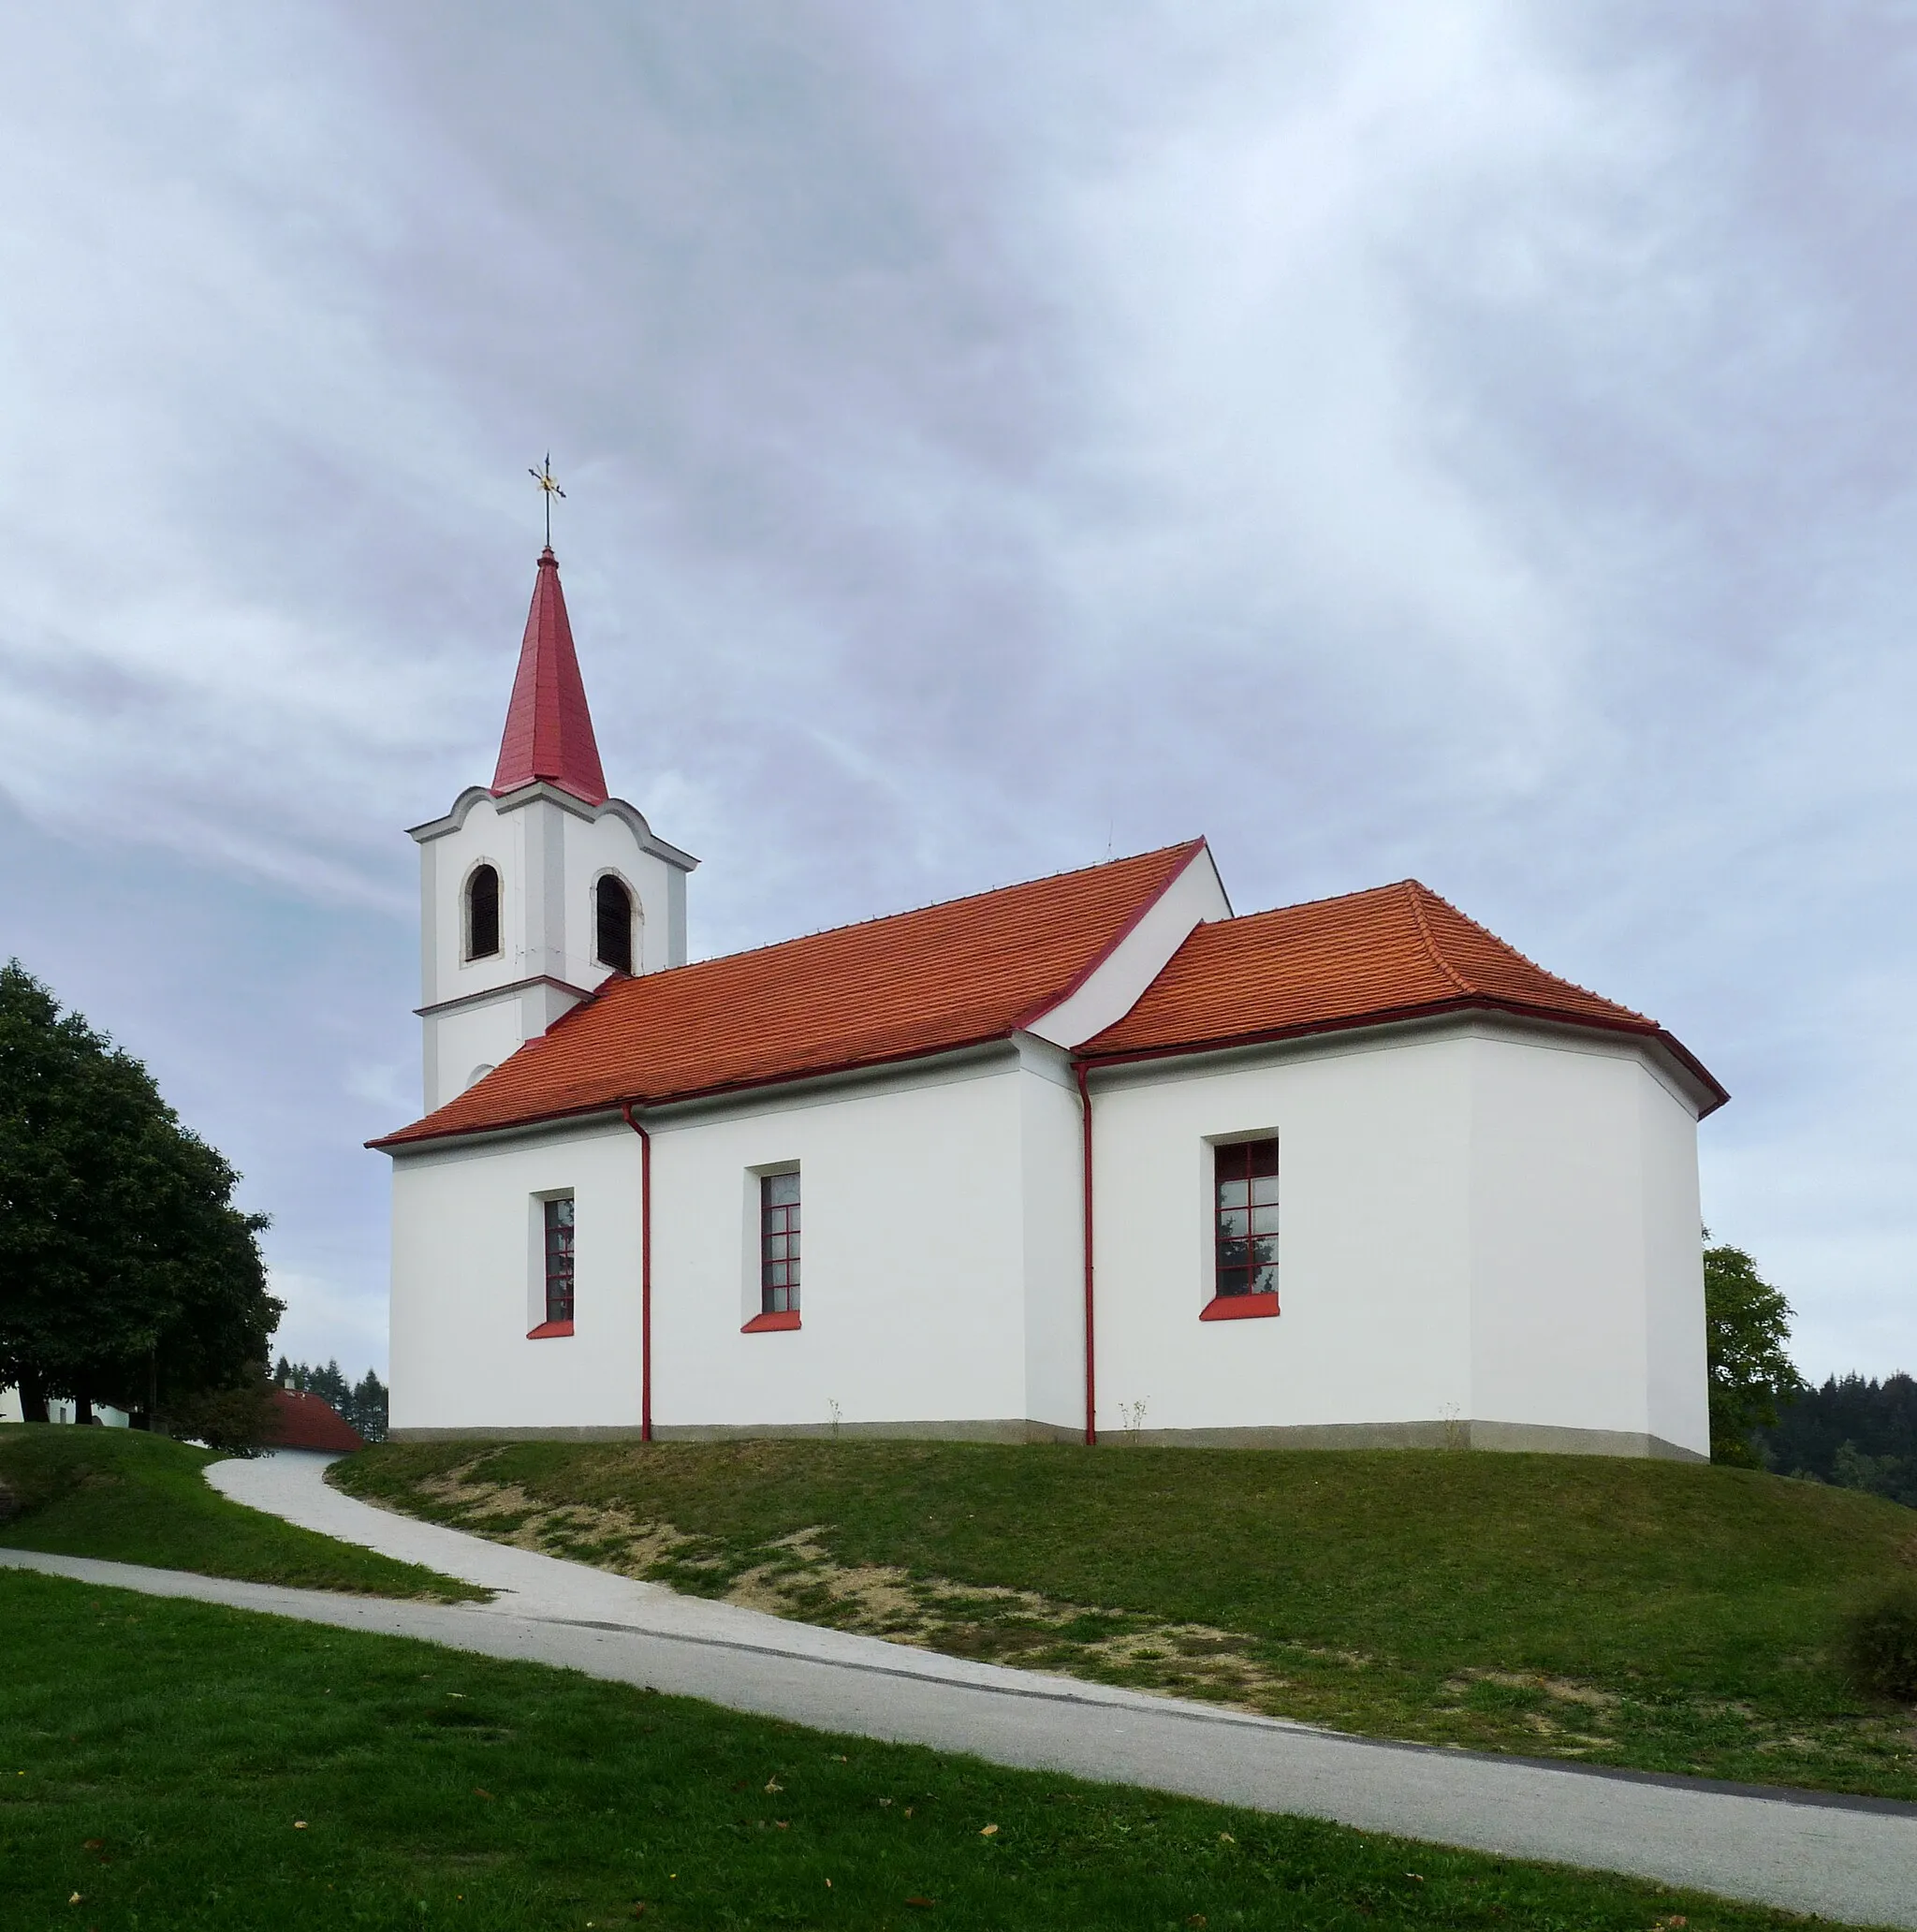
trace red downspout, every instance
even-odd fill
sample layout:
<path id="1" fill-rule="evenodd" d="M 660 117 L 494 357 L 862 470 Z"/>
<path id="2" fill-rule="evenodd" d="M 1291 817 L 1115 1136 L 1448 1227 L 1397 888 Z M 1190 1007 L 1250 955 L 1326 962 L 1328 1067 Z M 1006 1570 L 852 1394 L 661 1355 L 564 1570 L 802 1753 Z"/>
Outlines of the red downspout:
<path id="1" fill-rule="evenodd" d="M 635 1102 L 622 1103 L 622 1111 L 627 1125 L 639 1136 L 641 1147 L 642 1204 L 641 1265 L 642 1439 L 646 1443 L 653 1441 L 651 1398 L 651 1146 L 650 1133 L 636 1118 Z"/>
<path id="2" fill-rule="evenodd" d="M 1093 1162 L 1092 1114 L 1088 1085 L 1089 1069 L 1083 1061 L 1074 1061 L 1082 1119 L 1082 1186 L 1084 1272 L 1083 1282 L 1084 1318 L 1085 1443 L 1095 1446 L 1097 1441 L 1095 1419 L 1095 1339 L 1093 1277 Z"/>

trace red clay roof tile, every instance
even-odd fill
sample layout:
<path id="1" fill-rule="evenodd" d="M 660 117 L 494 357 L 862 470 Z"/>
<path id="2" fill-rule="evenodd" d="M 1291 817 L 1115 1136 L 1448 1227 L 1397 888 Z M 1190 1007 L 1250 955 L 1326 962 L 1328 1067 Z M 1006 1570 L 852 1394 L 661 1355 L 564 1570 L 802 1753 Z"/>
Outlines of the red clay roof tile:
<path id="1" fill-rule="evenodd" d="M 373 1145 L 388 1147 L 607 1109 L 625 1102 L 651 1104 L 911 1058 L 1006 1036 L 1065 995 L 1203 847 L 1193 842 L 639 978 L 614 980 L 448 1105 Z M 1476 1006 L 1660 1039 L 1705 1084 L 1713 1106 L 1728 1097 L 1708 1072 L 1652 1019 L 1547 973 L 1414 880 L 1354 894 L 1198 926 L 1125 1017 L 1078 1049 L 1085 1058 L 1150 1056 Z"/>
<path id="2" fill-rule="evenodd" d="M 1658 1038 L 1704 1081 L 1717 1105 L 1728 1097 L 1708 1072 L 1653 1020 L 1546 972 L 1416 881 L 1198 926 L 1128 1015 L 1078 1049 L 1085 1058 L 1174 1052 L 1251 1039 L 1299 1035 L 1459 1007 L 1489 1008 Z"/>
<path id="3" fill-rule="evenodd" d="M 277 1387 L 271 1392 L 275 1412 L 271 1440 L 278 1447 L 352 1453 L 365 1446 L 361 1438 L 321 1397 Z"/>
<path id="4" fill-rule="evenodd" d="M 374 1145 L 384 1147 L 607 1109 L 627 1101 L 650 1104 L 915 1057 L 1006 1036 L 1058 998 L 1116 943 L 1204 846 L 1196 842 L 641 977 L 614 979 L 453 1102 Z"/>

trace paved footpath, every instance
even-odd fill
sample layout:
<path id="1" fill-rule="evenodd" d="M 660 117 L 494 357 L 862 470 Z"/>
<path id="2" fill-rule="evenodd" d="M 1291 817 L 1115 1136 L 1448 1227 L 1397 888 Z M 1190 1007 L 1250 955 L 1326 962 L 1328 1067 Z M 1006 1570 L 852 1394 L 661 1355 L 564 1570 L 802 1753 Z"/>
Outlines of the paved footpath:
<path id="1" fill-rule="evenodd" d="M 373 1508 L 324 1486 L 325 1456 L 287 1454 L 213 1466 L 209 1478 L 229 1497 L 324 1533 L 497 1590 L 493 1603 L 458 1606 L 343 1596 L 3 1549 L 0 1563 L 339 1626 L 410 1636 L 496 1657 L 530 1660 L 842 1733 L 969 1752 L 1002 1764 L 1049 1769 L 1519 1857 L 1618 1871 L 1857 1924 L 1917 1927 L 1917 1806 L 1617 1773 L 1367 1740 L 1219 1708 L 960 1660 L 709 1602 Z"/>

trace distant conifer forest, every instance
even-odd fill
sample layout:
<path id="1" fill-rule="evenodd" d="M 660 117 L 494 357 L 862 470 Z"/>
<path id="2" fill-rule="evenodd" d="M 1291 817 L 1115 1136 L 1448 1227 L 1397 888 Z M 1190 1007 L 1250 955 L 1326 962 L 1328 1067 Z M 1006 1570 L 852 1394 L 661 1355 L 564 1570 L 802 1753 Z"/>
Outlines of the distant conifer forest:
<path id="1" fill-rule="evenodd" d="M 1829 1379 L 1821 1386 L 1778 1402 L 1778 1425 L 1756 1430 L 1752 1441 L 1763 1466 L 1778 1473 L 1866 1491 L 1917 1509 L 1917 1383 L 1907 1373 L 1895 1373 L 1881 1382 L 1856 1374 Z"/>

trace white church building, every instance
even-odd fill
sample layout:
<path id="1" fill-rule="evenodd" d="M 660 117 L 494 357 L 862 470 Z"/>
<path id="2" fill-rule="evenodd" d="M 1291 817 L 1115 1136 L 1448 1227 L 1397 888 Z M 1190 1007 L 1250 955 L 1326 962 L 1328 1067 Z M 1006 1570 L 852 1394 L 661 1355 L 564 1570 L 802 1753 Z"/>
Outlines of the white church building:
<path id="1" fill-rule="evenodd" d="M 1204 840 L 695 964 L 686 962 L 686 881 L 695 863 L 606 788 L 553 554 L 542 554 L 496 774 L 420 827 L 425 1117 L 375 1143 L 392 1162 L 391 1428 L 394 1438 L 661 1438 L 827 1433 L 1313 1446 L 1445 1444 L 1700 1458 L 1709 1451 L 1695 1127 L 1727 1093 L 1657 1022 L 1547 973 L 1415 881 L 1236 915 Z"/>

